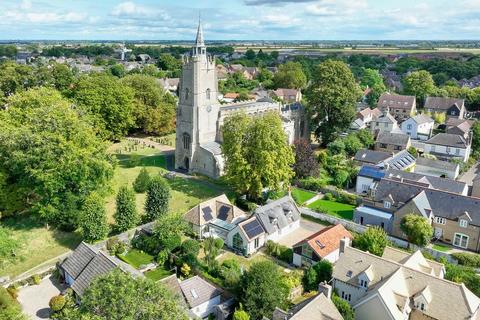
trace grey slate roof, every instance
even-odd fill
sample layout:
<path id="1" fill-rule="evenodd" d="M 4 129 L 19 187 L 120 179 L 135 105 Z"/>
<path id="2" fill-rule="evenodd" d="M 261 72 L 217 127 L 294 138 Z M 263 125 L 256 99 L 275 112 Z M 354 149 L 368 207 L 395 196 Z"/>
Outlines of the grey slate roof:
<path id="1" fill-rule="evenodd" d="M 451 98 L 441 97 L 427 97 L 425 103 L 424 107 L 427 109 L 435 109 L 439 110 L 444 111 L 448 110 L 451 106 L 456 105 L 460 110 L 464 103 L 464 99 Z"/>
<path id="2" fill-rule="evenodd" d="M 221 145 L 217 142 L 208 142 L 200 144 L 200 147 L 208 151 L 214 155 L 220 155 L 222 154 Z"/>
<path id="3" fill-rule="evenodd" d="M 185 280 L 180 283 L 180 287 L 185 298 L 190 308 L 194 308 L 222 294 L 222 292 L 214 286 L 205 280 L 198 276 L 195 276 L 186 280 Z"/>
<path id="4" fill-rule="evenodd" d="M 360 149 L 355 155 L 354 160 L 361 162 L 363 162 L 373 164 L 378 164 L 388 159 L 392 156 L 392 153 L 388 152 L 381 151 L 377 151 L 365 149 Z"/>
<path id="5" fill-rule="evenodd" d="M 78 246 L 68 258 L 61 264 L 61 268 L 62 268 L 74 279 L 76 279 L 90 262 L 93 258 L 94 259 L 97 253 L 89 246 L 85 243 L 81 242 Z"/>
<path id="6" fill-rule="evenodd" d="M 439 160 L 435 160 L 422 157 L 418 157 L 416 161 L 417 165 L 418 165 L 435 168 L 445 170 L 451 171 L 455 171 L 459 165 L 451 162 Z"/>
<path id="7" fill-rule="evenodd" d="M 279 229 L 283 229 L 289 225 L 300 219 L 301 214 L 293 199 L 289 195 L 284 197 L 270 202 L 263 206 L 256 208 L 255 215 L 259 220 L 268 234 L 270 235 Z"/>
<path id="8" fill-rule="evenodd" d="M 410 139 L 410 137 L 409 136 L 405 134 L 381 131 L 378 136 L 376 142 L 381 143 L 393 145 L 398 145 L 403 146 L 405 147 Z"/>
<path id="9" fill-rule="evenodd" d="M 85 290 L 96 277 L 103 275 L 109 272 L 114 269 L 117 265 L 108 257 L 104 253 L 100 251 L 85 268 L 74 282 L 71 287 L 79 296 L 82 296 Z"/>
<path id="10" fill-rule="evenodd" d="M 402 150 L 394 155 L 391 159 L 388 159 L 384 162 L 391 168 L 402 170 L 409 167 L 410 166 L 416 162 L 416 160 L 414 156 L 410 154 L 407 150 Z"/>
<path id="11" fill-rule="evenodd" d="M 394 177 L 401 178 L 414 181 L 424 182 L 430 184 L 431 188 L 444 191 L 461 194 L 465 189 L 466 183 L 449 179 L 432 176 L 410 172 L 393 169 L 388 169 L 386 172 L 385 178 L 390 178 Z"/>
<path id="12" fill-rule="evenodd" d="M 459 148 L 463 148 L 463 149 L 467 148 L 467 142 L 462 136 L 454 134 L 443 133 L 439 133 L 431 138 L 427 141 L 425 142 L 428 144 L 432 144 L 436 145 L 452 147 Z"/>
<path id="13" fill-rule="evenodd" d="M 406 109 L 410 110 L 413 106 L 415 102 L 415 96 L 399 95 L 387 93 L 384 93 L 379 97 L 377 105 L 380 108 L 387 108 L 385 107 L 396 108 Z"/>
<path id="14" fill-rule="evenodd" d="M 417 124 L 430 123 L 435 121 L 430 117 L 424 114 L 419 114 L 413 117 L 412 116 L 412 120 L 416 122 Z"/>

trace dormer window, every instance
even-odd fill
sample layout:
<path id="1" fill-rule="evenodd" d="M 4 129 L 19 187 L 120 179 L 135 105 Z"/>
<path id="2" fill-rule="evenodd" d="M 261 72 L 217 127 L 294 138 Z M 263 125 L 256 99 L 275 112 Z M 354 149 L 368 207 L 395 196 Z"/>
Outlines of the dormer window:
<path id="1" fill-rule="evenodd" d="M 460 227 L 465 228 L 469 227 L 468 226 L 468 221 L 464 219 L 460 219 L 459 222 Z"/>
<path id="2" fill-rule="evenodd" d="M 388 201 L 384 201 L 384 208 L 388 209 L 391 208 L 391 202 Z"/>

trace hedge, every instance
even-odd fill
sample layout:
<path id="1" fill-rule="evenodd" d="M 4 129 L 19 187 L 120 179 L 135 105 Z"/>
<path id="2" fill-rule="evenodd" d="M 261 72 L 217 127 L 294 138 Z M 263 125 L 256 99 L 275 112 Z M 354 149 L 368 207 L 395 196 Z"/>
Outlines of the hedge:
<path id="1" fill-rule="evenodd" d="M 452 255 L 458 262 L 461 265 L 477 268 L 480 268 L 480 256 L 479 254 L 467 253 L 453 253 Z"/>

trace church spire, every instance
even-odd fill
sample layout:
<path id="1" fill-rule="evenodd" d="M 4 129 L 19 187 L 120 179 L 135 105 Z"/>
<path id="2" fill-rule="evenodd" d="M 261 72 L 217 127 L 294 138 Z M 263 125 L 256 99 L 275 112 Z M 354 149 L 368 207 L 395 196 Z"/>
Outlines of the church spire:
<path id="1" fill-rule="evenodd" d="M 197 32 L 195 45 L 197 46 L 195 47 L 203 47 L 205 46 L 204 41 L 203 30 L 200 16 L 199 15 L 199 20 Z"/>

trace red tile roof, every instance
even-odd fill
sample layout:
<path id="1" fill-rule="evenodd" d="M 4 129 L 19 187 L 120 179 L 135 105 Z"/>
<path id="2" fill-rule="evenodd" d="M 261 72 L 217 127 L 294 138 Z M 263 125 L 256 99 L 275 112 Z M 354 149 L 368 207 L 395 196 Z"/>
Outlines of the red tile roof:
<path id="1" fill-rule="evenodd" d="M 302 245 L 306 242 L 315 252 L 319 257 L 323 258 L 332 252 L 338 249 L 340 244 L 340 240 L 346 237 L 352 239 L 354 238 L 349 231 L 345 229 L 343 225 L 339 224 L 327 227 L 297 243 L 292 247 L 296 247 Z"/>

